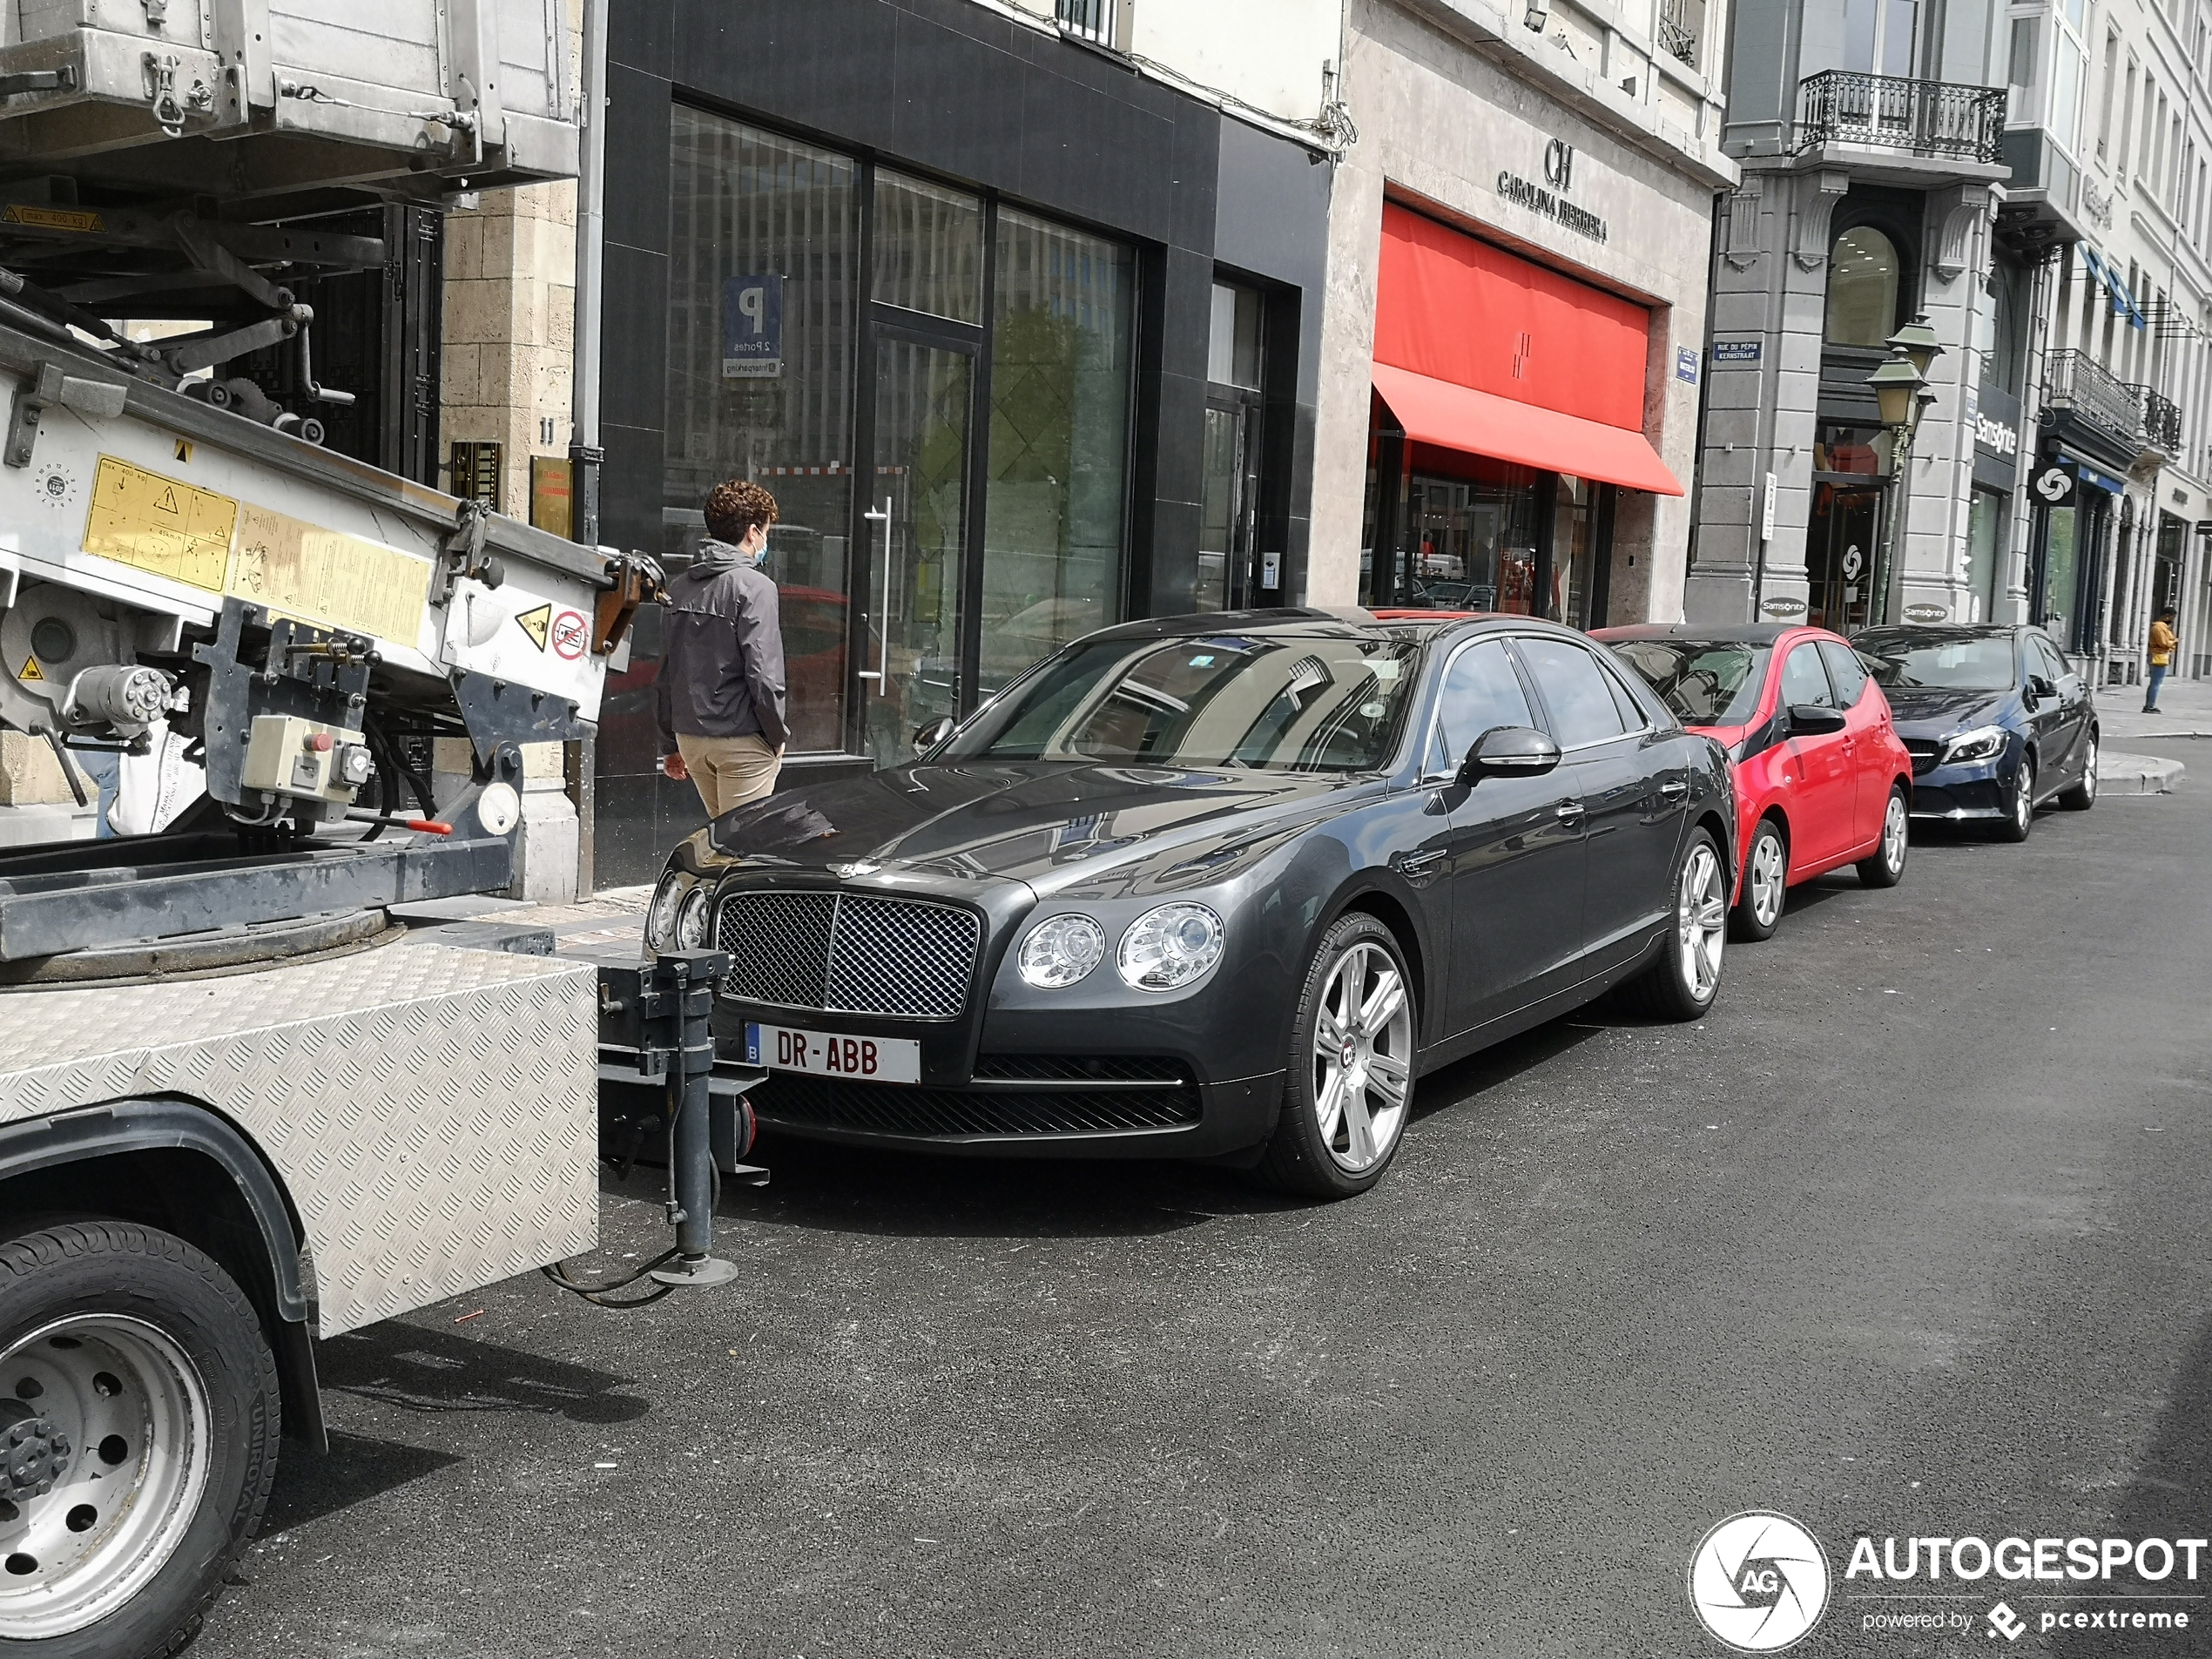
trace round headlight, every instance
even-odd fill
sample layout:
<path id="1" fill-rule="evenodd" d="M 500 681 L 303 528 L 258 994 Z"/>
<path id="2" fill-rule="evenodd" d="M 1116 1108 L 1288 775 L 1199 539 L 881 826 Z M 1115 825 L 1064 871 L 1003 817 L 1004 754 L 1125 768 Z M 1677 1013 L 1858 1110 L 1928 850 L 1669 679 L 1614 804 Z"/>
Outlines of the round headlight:
<path id="1" fill-rule="evenodd" d="M 1218 914 L 1204 906 L 1185 902 L 1162 906 L 1140 917 L 1123 935 L 1117 954 L 1117 965 L 1123 980 L 1134 988 L 1150 991 L 1170 990 L 1190 983 L 1209 971 L 1221 958 L 1224 930 Z"/>
<path id="2" fill-rule="evenodd" d="M 706 948 L 711 898 L 708 887 L 704 885 L 694 887 L 683 900 L 678 914 L 675 930 L 676 948 L 685 951 L 698 951 Z"/>
<path id="3" fill-rule="evenodd" d="M 673 940 L 678 907 L 687 887 L 691 885 L 686 878 L 671 870 L 664 876 L 657 887 L 648 910 L 645 928 L 645 941 L 648 950 L 659 951 L 670 948 Z"/>
<path id="4" fill-rule="evenodd" d="M 1095 921 L 1085 915 L 1070 914 L 1050 916 L 1032 928 L 1021 946 L 1017 960 L 1019 973 L 1025 982 L 1038 988 L 1060 988 L 1082 980 L 1103 960 L 1107 945 L 1103 931 Z"/>

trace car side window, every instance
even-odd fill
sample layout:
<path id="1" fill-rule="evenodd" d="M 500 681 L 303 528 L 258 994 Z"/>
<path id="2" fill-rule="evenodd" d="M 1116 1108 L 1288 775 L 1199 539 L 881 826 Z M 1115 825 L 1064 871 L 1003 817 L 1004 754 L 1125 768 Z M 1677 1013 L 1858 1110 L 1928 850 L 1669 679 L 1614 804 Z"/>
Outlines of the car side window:
<path id="1" fill-rule="evenodd" d="M 1856 707 L 1864 694 L 1869 676 L 1857 655 L 1848 646 L 1837 642 L 1823 640 L 1817 643 L 1839 705 L 1847 709 Z"/>
<path id="2" fill-rule="evenodd" d="M 1641 732 L 1653 725 L 1650 715 L 1618 674 L 1612 671 L 1609 666 L 1602 663 L 1605 678 L 1627 732 Z"/>
<path id="3" fill-rule="evenodd" d="M 1809 705 L 1825 707 L 1838 706 L 1816 642 L 1807 641 L 1793 648 L 1784 662 L 1780 701 L 1784 707 Z"/>
<path id="4" fill-rule="evenodd" d="M 1567 641 L 1526 636 L 1516 640 L 1515 647 L 1531 672 L 1552 722 L 1551 735 L 1563 750 L 1621 737 L 1627 729 L 1603 671 L 1589 651 Z"/>
<path id="5" fill-rule="evenodd" d="M 1447 670 L 1440 696 L 1440 716 L 1448 765 L 1455 767 L 1479 738 L 1498 726 L 1534 726 L 1535 722 L 1515 668 L 1502 640 L 1480 640 L 1458 652 Z"/>
<path id="6" fill-rule="evenodd" d="M 2040 636 L 2030 636 L 2032 652 L 2034 660 L 2031 662 L 2030 671 L 2043 673 L 2055 686 L 2063 682 L 2071 671 L 2063 658 L 2047 639 Z"/>

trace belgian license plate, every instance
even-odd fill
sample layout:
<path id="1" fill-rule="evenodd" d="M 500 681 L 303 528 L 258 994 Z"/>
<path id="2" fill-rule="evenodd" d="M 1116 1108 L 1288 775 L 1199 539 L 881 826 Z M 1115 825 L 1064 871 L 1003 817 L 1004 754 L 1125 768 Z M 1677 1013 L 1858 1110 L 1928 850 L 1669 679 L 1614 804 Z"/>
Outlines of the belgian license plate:
<path id="1" fill-rule="evenodd" d="M 860 1036 L 808 1031 L 751 1022 L 746 1028 L 746 1062 L 763 1067 L 868 1081 L 918 1083 L 920 1080 L 920 1044 L 918 1040 Z"/>

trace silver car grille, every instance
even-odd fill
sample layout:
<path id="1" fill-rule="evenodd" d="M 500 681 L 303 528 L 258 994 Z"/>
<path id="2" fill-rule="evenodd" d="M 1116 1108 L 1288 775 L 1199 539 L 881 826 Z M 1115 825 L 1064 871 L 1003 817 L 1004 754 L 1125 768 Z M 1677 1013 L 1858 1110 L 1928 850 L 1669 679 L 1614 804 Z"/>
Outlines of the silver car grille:
<path id="1" fill-rule="evenodd" d="M 732 958 L 722 995 L 734 1000 L 799 1009 L 927 1019 L 951 1019 L 964 1008 L 981 943 L 981 923 L 972 912 L 935 902 L 833 892 L 743 892 L 723 901 L 717 946 Z"/>

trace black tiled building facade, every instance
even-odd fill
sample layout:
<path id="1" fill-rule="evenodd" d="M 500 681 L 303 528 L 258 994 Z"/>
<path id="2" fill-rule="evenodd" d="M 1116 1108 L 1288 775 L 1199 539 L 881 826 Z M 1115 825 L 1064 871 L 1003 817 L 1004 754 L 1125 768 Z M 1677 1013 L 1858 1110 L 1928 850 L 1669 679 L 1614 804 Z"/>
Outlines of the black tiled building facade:
<path id="1" fill-rule="evenodd" d="M 940 713 L 961 713 L 1060 640 L 1127 617 L 1302 599 L 1332 164 L 1315 150 L 1138 73 L 1127 61 L 961 0 L 631 0 L 610 10 L 604 306 L 603 536 L 680 564 L 698 539 L 698 501 L 715 477 L 756 476 L 785 506 L 767 567 L 783 586 L 796 734 L 783 786 L 897 759 L 913 727 Z M 669 846 L 704 820 L 693 790 L 658 777 L 651 710 L 657 631 L 648 621 L 629 671 L 612 678 L 598 746 L 595 865 L 602 887 L 651 880 Z"/>

